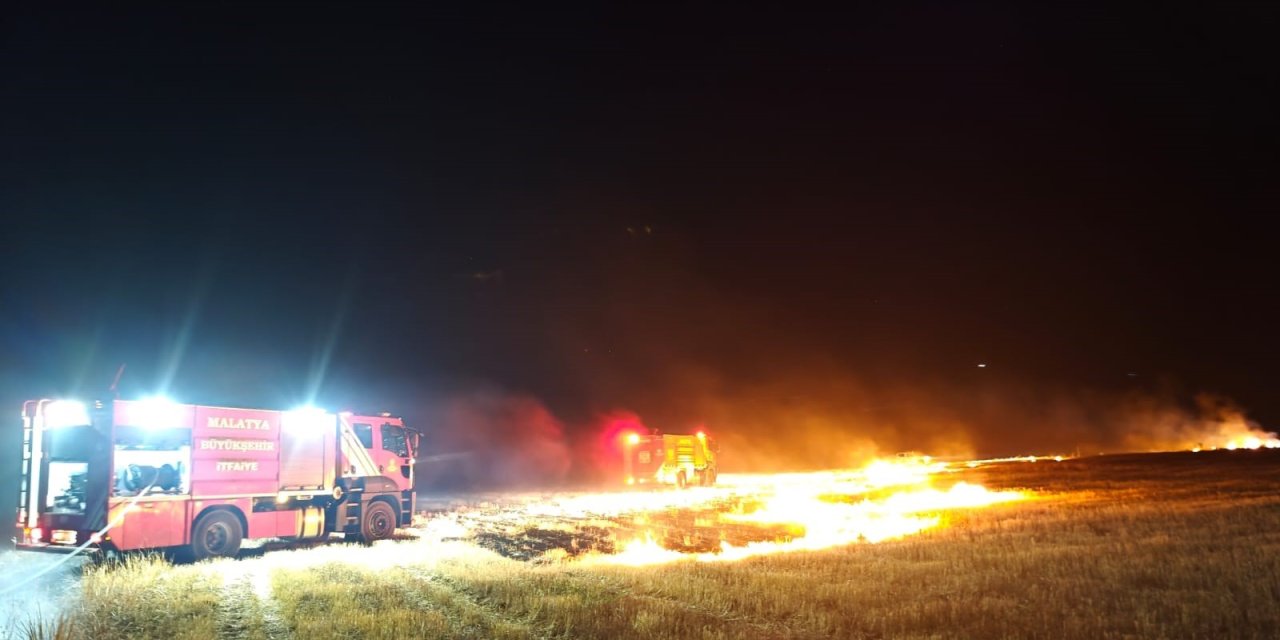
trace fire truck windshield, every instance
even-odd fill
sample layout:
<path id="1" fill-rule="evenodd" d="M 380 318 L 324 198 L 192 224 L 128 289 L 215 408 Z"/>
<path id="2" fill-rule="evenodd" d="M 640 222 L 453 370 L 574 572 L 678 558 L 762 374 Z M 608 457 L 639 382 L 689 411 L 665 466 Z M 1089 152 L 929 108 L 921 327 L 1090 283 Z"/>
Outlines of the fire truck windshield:
<path id="1" fill-rule="evenodd" d="M 381 432 L 382 446 L 384 450 L 389 451 L 400 457 L 409 457 L 410 453 L 404 428 L 397 425 L 393 425 L 388 423 L 381 424 Z"/>

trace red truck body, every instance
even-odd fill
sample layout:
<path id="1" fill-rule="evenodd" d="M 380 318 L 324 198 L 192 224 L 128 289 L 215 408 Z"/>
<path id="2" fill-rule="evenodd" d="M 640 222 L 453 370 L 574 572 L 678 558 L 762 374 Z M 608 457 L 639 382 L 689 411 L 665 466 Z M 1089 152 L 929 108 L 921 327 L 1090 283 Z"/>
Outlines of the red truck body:
<path id="1" fill-rule="evenodd" d="M 76 402 L 43 400 L 23 404 L 24 440 L 17 538 L 19 548 L 49 550 L 96 546 L 119 550 L 175 548 L 197 558 L 235 554 L 244 538 L 316 539 L 337 532 L 367 540 L 384 539 L 411 521 L 415 500 L 413 489 L 415 439 L 400 419 L 388 415 L 366 416 L 306 409 L 289 412 L 181 404 L 159 401 L 116 401 L 89 406 Z"/>

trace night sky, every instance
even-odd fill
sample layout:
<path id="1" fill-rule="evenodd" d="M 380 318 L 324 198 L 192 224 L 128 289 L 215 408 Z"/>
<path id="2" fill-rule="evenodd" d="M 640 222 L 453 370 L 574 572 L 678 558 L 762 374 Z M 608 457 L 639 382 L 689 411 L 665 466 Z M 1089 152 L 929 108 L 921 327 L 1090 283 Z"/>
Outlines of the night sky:
<path id="1" fill-rule="evenodd" d="M 868 440 L 887 451 L 956 445 L 971 453 L 996 454 L 1120 445 L 1133 417 L 1232 403 L 1271 431 L 1280 425 L 1274 366 L 1280 361 L 1275 215 L 1277 201 L 1277 11 L 1269 3 L 1135 9 L 937 3 L 817 11 L 784 4 L 554 9 L 535 5 L 243 4 L 74 11 L 11 10 L 2 23 L 2 102 L 0 401 L 9 408 L 3 451 L 15 451 L 20 400 L 51 395 L 103 397 L 119 365 L 128 363 L 119 392 L 130 399 L 161 391 L 186 402 L 286 408 L 311 400 L 327 407 L 395 411 L 424 427 L 438 451 L 551 438 L 578 452 L 609 417 L 630 414 L 670 432 L 707 424 L 748 462 L 771 457 L 801 466 L 832 465 Z"/>

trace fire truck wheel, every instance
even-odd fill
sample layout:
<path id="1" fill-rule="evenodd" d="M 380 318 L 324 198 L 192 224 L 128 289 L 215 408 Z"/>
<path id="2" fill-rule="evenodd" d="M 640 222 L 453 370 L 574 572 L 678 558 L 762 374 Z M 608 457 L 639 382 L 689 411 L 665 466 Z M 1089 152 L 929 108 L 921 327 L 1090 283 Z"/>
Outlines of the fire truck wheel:
<path id="1" fill-rule="evenodd" d="M 381 501 L 376 501 L 371 503 L 365 508 L 361 525 L 361 539 L 366 542 L 390 538 L 394 534 L 396 527 L 396 519 L 394 511 L 391 506 Z"/>
<path id="2" fill-rule="evenodd" d="M 234 515 L 224 510 L 215 510 L 204 515 L 196 523 L 192 530 L 191 555 L 194 560 L 198 561 L 213 557 L 232 557 L 238 553 L 243 535 L 240 523 Z"/>
<path id="3" fill-rule="evenodd" d="M 677 487 L 682 489 L 687 488 L 688 484 L 687 476 L 685 471 L 682 470 L 677 473 L 676 479 L 676 483 Z"/>

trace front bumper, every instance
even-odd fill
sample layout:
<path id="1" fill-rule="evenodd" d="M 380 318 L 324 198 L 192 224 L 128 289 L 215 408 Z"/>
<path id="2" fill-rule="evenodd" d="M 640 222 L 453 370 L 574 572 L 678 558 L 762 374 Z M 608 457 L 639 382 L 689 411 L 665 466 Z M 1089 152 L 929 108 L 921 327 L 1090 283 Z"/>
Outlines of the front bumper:
<path id="1" fill-rule="evenodd" d="M 69 545 L 46 543 L 29 543 L 15 542 L 15 547 L 17 550 L 59 554 L 68 554 L 77 553 L 78 545 Z M 91 545 L 84 551 L 89 552 L 98 550 L 97 546 Z"/>
<path id="2" fill-rule="evenodd" d="M 37 528 L 23 528 L 17 528 L 13 539 L 14 547 L 19 550 L 53 553 L 74 553 L 80 550 L 85 552 L 114 548 L 108 535 L 100 535 L 96 532 L 60 529 L 50 531 Z"/>

